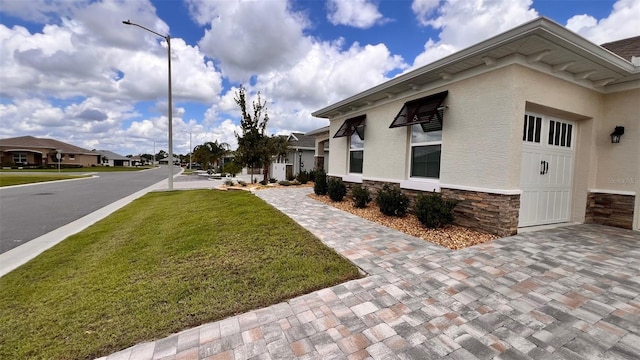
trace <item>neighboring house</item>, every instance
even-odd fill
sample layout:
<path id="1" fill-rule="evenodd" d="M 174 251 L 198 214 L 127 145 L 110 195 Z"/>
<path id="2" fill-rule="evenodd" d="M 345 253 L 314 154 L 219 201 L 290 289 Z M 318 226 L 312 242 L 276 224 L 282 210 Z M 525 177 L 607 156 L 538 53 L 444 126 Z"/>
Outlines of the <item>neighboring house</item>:
<path id="1" fill-rule="evenodd" d="M 312 131 L 311 135 L 297 132 L 292 132 L 288 138 L 290 151 L 287 155 L 287 159 L 293 164 L 295 174 L 297 174 L 301 171 L 308 171 L 320 168 L 317 163 L 317 158 L 321 156 L 323 159 L 328 159 L 329 149 L 328 141 L 320 144 L 316 148 L 316 139 Z M 326 171 L 328 170 L 328 160 L 327 161 L 323 163 L 322 169 Z M 320 155 L 316 156 L 317 151 Z M 327 128 L 327 136 L 328 134 L 328 126 Z"/>
<path id="2" fill-rule="evenodd" d="M 129 158 L 131 162 L 131 166 L 144 166 L 151 165 L 151 161 L 148 159 L 144 157 L 140 156 L 131 156 L 133 157 Z"/>
<path id="3" fill-rule="evenodd" d="M 120 167 L 125 167 L 132 166 L 132 162 L 131 159 L 113 152 L 106 150 L 91 150 L 96 153 L 100 156 L 101 165 L 105 166 Z"/>
<path id="4" fill-rule="evenodd" d="M 169 157 L 166 157 L 162 159 L 157 160 L 158 164 L 163 165 L 168 165 L 169 163 Z M 173 160 L 173 164 L 176 165 L 180 165 L 180 160 L 178 156 L 174 155 Z"/>
<path id="5" fill-rule="evenodd" d="M 99 156 L 90 150 L 56 140 L 45 138 L 38 138 L 31 136 L 22 136 L 19 137 L 0 139 L 0 162 L 4 168 L 10 166 L 41 168 L 53 168 L 58 166 L 67 167 L 95 166 L 100 163 Z M 60 153 L 60 160 L 56 155 Z"/>
<path id="6" fill-rule="evenodd" d="M 329 139 L 330 126 L 326 126 L 321 128 L 310 131 L 305 134 L 306 136 L 314 139 L 313 147 L 314 151 L 314 169 L 323 169 L 326 173 L 329 169 L 328 165 Z"/>
<path id="7" fill-rule="evenodd" d="M 300 132 L 293 132 L 286 136 L 289 150 L 285 158 L 277 160 L 271 165 L 270 176 L 279 180 L 284 180 L 298 175 L 300 172 L 314 170 L 316 162 L 315 158 L 316 148 L 316 141 L 314 137 Z M 322 152 L 323 159 L 326 152 L 328 155 L 328 143 L 323 143 Z M 324 167 L 325 172 L 328 169 Z"/>
<path id="8" fill-rule="evenodd" d="M 598 223 L 640 230 L 640 36 L 598 46 L 545 17 L 537 19 L 317 111 L 312 115 L 330 120 L 330 158 L 329 175 L 373 188 L 389 183 L 398 185 L 408 194 L 437 191 L 446 198 L 457 199 L 456 220 L 459 224 L 504 236 L 517 233 L 519 228 L 559 223 Z"/>

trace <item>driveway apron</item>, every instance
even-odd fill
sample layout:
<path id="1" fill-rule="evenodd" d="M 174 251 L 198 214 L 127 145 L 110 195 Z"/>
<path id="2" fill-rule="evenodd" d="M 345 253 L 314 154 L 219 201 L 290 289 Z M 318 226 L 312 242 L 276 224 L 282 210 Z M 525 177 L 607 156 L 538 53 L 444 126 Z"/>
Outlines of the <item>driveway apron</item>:
<path id="1" fill-rule="evenodd" d="M 596 225 L 576 225 L 512 236 L 462 250 L 452 251 L 352 215 L 308 198 L 309 188 L 288 188 L 259 191 L 255 194 L 286 214 L 366 272 L 366 277 L 295 298 L 289 301 L 190 329 L 163 339 L 138 345 L 111 355 L 107 359 L 471 359 L 640 359 L 640 233 L 626 230 Z"/>

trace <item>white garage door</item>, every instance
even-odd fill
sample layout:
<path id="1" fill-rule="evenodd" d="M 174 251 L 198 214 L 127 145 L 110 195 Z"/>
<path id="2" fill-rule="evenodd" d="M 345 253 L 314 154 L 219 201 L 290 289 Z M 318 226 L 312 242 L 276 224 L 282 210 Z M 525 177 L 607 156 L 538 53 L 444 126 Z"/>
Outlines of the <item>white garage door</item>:
<path id="1" fill-rule="evenodd" d="M 520 201 L 519 227 L 568 222 L 570 218 L 574 150 L 575 125 L 571 122 L 541 115 L 527 113 L 524 117 L 521 177 L 521 185 L 522 193 Z"/>

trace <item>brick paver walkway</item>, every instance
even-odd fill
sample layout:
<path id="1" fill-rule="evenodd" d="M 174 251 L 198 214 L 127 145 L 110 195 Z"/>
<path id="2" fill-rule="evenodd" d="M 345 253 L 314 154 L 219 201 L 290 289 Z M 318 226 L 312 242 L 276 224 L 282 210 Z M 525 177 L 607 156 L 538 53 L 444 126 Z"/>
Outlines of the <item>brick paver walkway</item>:
<path id="1" fill-rule="evenodd" d="M 596 225 L 577 225 L 513 236 L 459 251 L 448 250 L 316 202 L 306 196 L 311 189 L 262 190 L 256 194 L 295 220 L 367 273 L 367 277 L 322 290 L 278 304 L 191 329 L 154 342 L 140 344 L 107 357 L 107 359 L 492 359 L 640 359 L 640 233 Z"/>

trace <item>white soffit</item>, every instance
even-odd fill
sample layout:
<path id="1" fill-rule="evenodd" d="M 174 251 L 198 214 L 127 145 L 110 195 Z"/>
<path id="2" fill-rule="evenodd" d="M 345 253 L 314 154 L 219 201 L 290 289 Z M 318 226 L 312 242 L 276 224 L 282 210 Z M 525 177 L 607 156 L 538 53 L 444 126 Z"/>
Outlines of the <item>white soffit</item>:
<path id="1" fill-rule="evenodd" d="M 384 83 L 317 111 L 312 116 L 328 118 L 350 113 L 352 108 L 360 108 L 370 106 L 379 101 L 386 101 L 400 94 L 425 89 L 439 82 L 456 81 L 456 75 L 474 69 L 489 71 L 498 64 L 518 58 L 524 58 L 526 66 L 534 68 L 604 93 L 615 86 L 630 84 L 634 87 L 640 86 L 640 68 L 599 46 L 590 42 L 549 19 L 542 17 L 427 65 L 397 77 Z"/>

